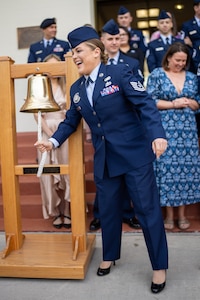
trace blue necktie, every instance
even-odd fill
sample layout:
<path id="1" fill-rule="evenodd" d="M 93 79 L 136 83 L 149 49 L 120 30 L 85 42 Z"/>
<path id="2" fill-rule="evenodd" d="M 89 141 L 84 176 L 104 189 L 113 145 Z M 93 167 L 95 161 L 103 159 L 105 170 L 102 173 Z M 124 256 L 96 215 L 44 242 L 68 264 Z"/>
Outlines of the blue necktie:
<path id="1" fill-rule="evenodd" d="M 46 47 L 47 49 L 50 48 L 51 44 L 50 41 L 47 41 Z"/>
<path id="2" fill-rule="evenodd" d="M 93 105 L 93 99 L 92 94 L 93 96 L 94 85 L 90 83 L 93 83 L 93 81 L 89 76 L 85 82 L 86 90 L 86 91 L 88 98 L 88 99 L 92 107 Z"/>
<path id="3" fill-rule="evenodd" d="M 114 65 L 114 59 L 112 57 L 110 60 L 109 58 L 110 65 Z"/>
<path id="4" fill-rule="evenodd" d="M 89 76 L 86 81 L 85 84 L 87 89 L 87 87 L 88 87 L 90 83 L 93 83 L 93 80 L 89 77 L 91 76 Z"/>
<path id="5" fill-rule="evenodd" d="M 170 45 L 169 38 L 170 37 L 166 37 L 166 45 Z"/>

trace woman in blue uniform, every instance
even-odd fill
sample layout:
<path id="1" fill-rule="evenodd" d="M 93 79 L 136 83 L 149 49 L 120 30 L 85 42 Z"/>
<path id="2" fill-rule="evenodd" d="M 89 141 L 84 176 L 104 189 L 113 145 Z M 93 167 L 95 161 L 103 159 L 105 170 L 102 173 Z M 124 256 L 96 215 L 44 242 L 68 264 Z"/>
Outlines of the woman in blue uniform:
<path id="1" fill-rule="evenodd" d="M 59 125 L 58 129 L 48 141 L 37 141 L 35 145 L 41 152 L 50 150 L 54 147 L 58 147 L 75 131 L 83 116 L 89 126 L 92 134 L 92 140 L 95 151 L 94 160 L 94 173 L 99 199 L 99 209 L 102 231 L 103 259 L 97 271 L 97 275 L 102 276 L 109 274 L 112 262 L 120 258 L 122 223 L 122 198 L 120 194 L 121 187 L 125 184 L 133 203 L 136 215 L 142 227 L 153 271 L 151 291 L 157 293 L 161 292 L 165 286 L 166 276 L 166 270 L 168 266 L 168 252 L 165 232 L 153 167 L 153 161 L 165 151 L 167 144 L 159 113 L 154 102 L 146 92 L 143 86 L 133 75 L 129 68 L 125 64 L 113 65 L 104 65 L 104 47 L 96 31 L 92 28 L 84 26 L 76 29 L 69 33 L 68 39 L 72 47 L 72 56 L 81 76 L 70 88 L 71 106 L 67 112 L 65 120 Z"/>

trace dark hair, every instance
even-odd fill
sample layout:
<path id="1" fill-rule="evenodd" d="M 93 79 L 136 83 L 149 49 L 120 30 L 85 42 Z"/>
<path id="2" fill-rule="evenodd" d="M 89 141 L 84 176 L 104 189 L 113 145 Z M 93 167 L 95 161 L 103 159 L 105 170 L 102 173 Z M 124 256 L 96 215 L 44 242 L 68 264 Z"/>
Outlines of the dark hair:
<path id="1" fill-rule="evenodd" d="M 128 36 L 129 41 L 131 39 L 131 35 L 127 28 L 127 27 L 122 26 L 118 26 L 119 28 L 120 30 L 120 28 L 124 30 Z"/>
<path id="2" fill-rule="evenodd" d="M 173 27 L 172 28 L 172 35 L 175 36 L 176 36 L 178 31 L 177 30 L 177 26 L 176 19 L 174 13 L 173 13 L 169 11 L 167 11 L 167 13 L 170 17 L 172 22 Z"/>
<path id="3" fill-rule="evenodd" d="M 91 39 L 84 42 L 86 43 L 86 44 L 94 50 L 94 49 L 98 47 L 101 51 L 101 61 L 106 64 L 108 59 L 108 57 L 105 53 L 105 49 L 104 44 L 100 41 L 102 40 L 96 39 Z"/>
<path id="4" fill-rule="evenodd" d="M 164 57 L 163 56 L 162 65 L 163 69 L 167 71 L 168 69 L 168 58 L 171 58 L 175 53 L 179 52 L 183 52 L 187 55 L 187 59 L 185 69 L 188 69 L 190 61 L 190 54 L 187 46 L 184 44 L 180 42 L 175 42 L 177 43 L 173 43 L 168 49 Z"/>

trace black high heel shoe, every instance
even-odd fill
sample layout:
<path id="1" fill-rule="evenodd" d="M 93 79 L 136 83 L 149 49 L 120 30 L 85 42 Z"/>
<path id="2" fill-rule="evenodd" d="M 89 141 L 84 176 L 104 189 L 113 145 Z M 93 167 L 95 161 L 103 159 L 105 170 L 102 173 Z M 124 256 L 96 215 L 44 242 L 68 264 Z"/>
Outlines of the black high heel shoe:
<path id="1" fill-rule="evenodd" d="M 97 275 L 100 276 L 104 276 L 110 273 L 110 268 L 111 270 L 112 261 L 110 265 L 108 268 L 101 268 L 99 267 L 97 271 Z M 115 261 L 113 261 L 113 265 L 115 265 Z"/>
<path id="2" fill-rule="evenodd" d="M 160 284 L 156 284 L 152 282 L 151 287 L 152 294 L 153 293 L 160 293 L 165 287 L 166 282 L 164 282 Z"/>
<path id="3" fill-rule="evenodd" d="M 152 293 L 156 293 L 156 294 L 161 292 L 165 287 L 166 283 L 166 279 L 164 282 L 160 284 L 155 284 L 153 281 L 151 285 L 151 289 Z M 166 269 L 165 271 L 165 277 L 166 275 Z"/>

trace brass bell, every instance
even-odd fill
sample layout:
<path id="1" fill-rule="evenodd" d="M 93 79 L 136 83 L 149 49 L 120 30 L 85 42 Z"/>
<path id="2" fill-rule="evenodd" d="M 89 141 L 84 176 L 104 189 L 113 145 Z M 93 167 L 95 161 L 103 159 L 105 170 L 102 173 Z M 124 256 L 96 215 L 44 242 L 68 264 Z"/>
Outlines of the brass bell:
<path id="1" fill-rule="evenodd" d="M 60 110 L 59 106 L 55 101 L 53 96 L 50 78 L 47 75 L 35 74 L 28 79 L 27 99 L 25 99 L 25 103 L 24 103 L 19 112 L 35 113 L 39 111 L 44 112 L 51 112 Z"/>

